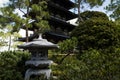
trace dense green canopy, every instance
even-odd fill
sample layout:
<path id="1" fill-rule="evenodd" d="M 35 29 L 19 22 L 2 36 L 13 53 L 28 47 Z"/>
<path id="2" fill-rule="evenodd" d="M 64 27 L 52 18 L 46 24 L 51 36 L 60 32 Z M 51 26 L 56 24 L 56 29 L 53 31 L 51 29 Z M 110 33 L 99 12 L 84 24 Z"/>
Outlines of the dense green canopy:
<path id="1" fill-rule="evenodd" d="M 104 13 L 93 11 L 95 12 L 90 12 L 86 11 L 88 12 L 81 13 L 81 15 L 83 18 L 83 22 L 80 22 L 79 26 L 74 29 L 72 33 L 72 36 L 74 36 L 78 38 L 78 45 L 81 51 L 82 50 L 87 50 L 91 48 L 98 49 L 104 49 L 114 46 L 118 46 L 119 42 L 119 38 L 118 34 L 119 35 L 116 24 L 113 22 L 108 20 L 108 18 Z"/>
<path id="2" fill-rule="evenodd" d="M 84 11 L 86 12 L 82 12 L 80 15 L 83 21 L 96 18 L 98 19 L 99 18 L 105 20 L 109 20 L 108 16 L 104 13 L 103 12 L 93 11 Z"/>

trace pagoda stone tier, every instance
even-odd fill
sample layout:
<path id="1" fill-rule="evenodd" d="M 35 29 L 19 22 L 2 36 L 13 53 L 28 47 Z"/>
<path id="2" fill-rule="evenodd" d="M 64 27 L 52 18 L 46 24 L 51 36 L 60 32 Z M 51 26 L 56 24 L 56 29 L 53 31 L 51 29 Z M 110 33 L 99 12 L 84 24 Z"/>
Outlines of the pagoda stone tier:
<path id="1" fill-rule="evenodd" d="M 45 73 L 46 78 L 49 79 L 50 77 L 51 69 L 49 69 L 49 67 L 52 63 L 53 62 L 52 60 L 48 60 L 48 50 L 50 49 L 54 49 L 59 47 L 57 45 L 47 41 L 46 39 L 42 39 L 41 36 L 37 39 L 34 39 L 33 41 L 26 43 L 22 45 L 20 45 L 17 47 L 21 49 L 28 50 L 31 54 L 31 59 L 27 61 L 26 61 L 25 65 L 29 67 L 29 70 L 28 68 L 25 74 L 25 80 L 30 80 L 30 77 L 33 75 L 40 76 L 42 74 L 44 75 Z"/>
<path id="2" fill-rule="evenodd" d="M 75 7 L 75 3 L 71 2 L 73 1 L 67 0 L 48 0 L 48 9 L 50 16 L 49 20 L 48 18 L 49 26 L 50 24 L 51 29 L 50 31 L 45 33 L 44 35 L 44 39 L 45 38 L 49 40 L 53 41 L 57 43 L 58 42 L 69 38 L 69 34 L 76 26 L 69 23 L 68 21 L 77 17 L 78 15 L 74 13 L 73 13 L 70 11 L 69 10 Z M 34 22 L 32 23 L 33 25 L 34 26 L 28 29 L 34 31 L 34 29 L 38 29 L 38 27 L 34 25 Z M 35 13 L 31 12 L 29 14 L 35 21 Z M 33 5 L 34 4 L 37 4 L 39 0 L 32 0 Z M 32 39 L 31 40 L 35 38 L 36 38 L 33 33 L 33 36 L 28 37 Z M 25 41 L 25 38 L 20 38 L 19 41 Z M 23 26 L 22 28 L 24 28 Z M 34 36 L 34 38 L 32 37 Z"/>

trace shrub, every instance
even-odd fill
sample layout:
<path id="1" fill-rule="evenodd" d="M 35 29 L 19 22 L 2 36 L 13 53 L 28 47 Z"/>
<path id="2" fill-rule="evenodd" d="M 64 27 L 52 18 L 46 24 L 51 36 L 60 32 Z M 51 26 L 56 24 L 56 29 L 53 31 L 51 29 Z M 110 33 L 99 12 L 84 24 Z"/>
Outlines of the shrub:
<path id="1" fill-rule="evenodd" d="M 58 77 L 58 79 L 56 80 L 119 80 L 120 78 L 120 70 L 119 66 L 120 62 L 120 48 L 115 48 L 113 52 L 109 53 L 105 53 L 104 51 L 94 49 L 90 49 L 83 52 L 85 53 L 80 56 L 82 57 L 79 57 L 79 61 L 75 56 L 70 56 L 66 58 L 62 64 L 58 65 L 57 66 L 53 68 L 53 72 L 55 70 L 56 72 L 56 69 L 59 73 L 60 74 L 56 73 Z"/>
<path id="2" fill-rule="evenodd" d="M 120 42 L 119 33 L 118 29 L 115 23 L 106 19 L 105 20 L 99 17 L 100 18 L 93 17 L 91 18 L 90 16 L 90 18 L 80 23 L 79 26 L 76 27 L 72 32 L 71 36 L 77 37 L 78 41 L 78 46 L 80 50 L 87 50 L 91 48 L 96 49 L 106 49 L 112 46 L 114 46 L 118 47 Z"/>
<path id="3" fill-rule="evenodd" d="M 0 80 L 23 80 L 25 71 L 26 70 L 25 66 L 25 62 L 28 58 L 29 60 L 29 56 L 28 52 L 18 51 L 9 51 L 7 52 L 1 52 L 0 55 L 0 72 L 1 76 L 0 74 Z"/>

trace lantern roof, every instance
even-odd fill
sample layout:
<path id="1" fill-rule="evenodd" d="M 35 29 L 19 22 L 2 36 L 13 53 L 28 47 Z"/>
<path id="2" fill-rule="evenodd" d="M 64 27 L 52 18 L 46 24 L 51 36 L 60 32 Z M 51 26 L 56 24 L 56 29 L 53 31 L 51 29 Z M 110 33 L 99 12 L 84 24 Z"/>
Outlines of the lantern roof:
<path id="1" fill-rule="evenodd" d="M 46 39 L 42 39 L 40 36 L 38 39 L 34 39 L 33 41 L 22 44 L 24 45 L 19 45 L 18 48 L 27 49 L 33 49 L 46 48 L 48 49 L 53 48 L 58 48 L 58 45 L 48 41 Z"/>

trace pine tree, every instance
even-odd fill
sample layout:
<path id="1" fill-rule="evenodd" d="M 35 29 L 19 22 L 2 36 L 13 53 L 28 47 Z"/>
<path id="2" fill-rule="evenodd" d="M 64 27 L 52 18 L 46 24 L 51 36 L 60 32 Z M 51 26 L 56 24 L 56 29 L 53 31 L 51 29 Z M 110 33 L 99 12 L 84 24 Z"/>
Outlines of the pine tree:
<path id="1" fill-rule="evenodd" d="M 13 27 L 13 31 L 19 31 L 20 27 L 24 27 L 26 30 L 26 42 L 30 41 L 28 39 L 28 29 L 31 27 L 33 27 L 33 23 L 32 25 L 33 22 L 38 29 L 37 28 L 37 32 L 42 32 L 42 33 L 47 30 L 49 29 L 49 27 L 47 19 L 49 18 L 49 14 L 47 10 L 47 0 L 39 0 L 35 1 L 37 2 L 36 4 L 34 0 L 8 0 L 11 1 L 7 4 L 6 5 L 6 6 L 0 9 L 2 13 L 2 17 L 3 15 L 7 20 L 8 18 L 10 23 Z M 20 17 L 19 13 L 16 13 L 15 10 L 18 10 L 24 14 L 24 16 L 22 17 Z"/>
<path id="2" fill-rule="evenodd" d="M 78 24 L 81 20 L 82 22 L 82 19 L 80 15 L 81 11 L 81 9 L 84 9 L 84 4 L 89 4 L 89 7 L 92 8 L 95 6 L 101 6 L 105 0 L 74 0 L 75 4 L 76 3 L 78 14 Z"/>

